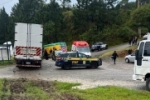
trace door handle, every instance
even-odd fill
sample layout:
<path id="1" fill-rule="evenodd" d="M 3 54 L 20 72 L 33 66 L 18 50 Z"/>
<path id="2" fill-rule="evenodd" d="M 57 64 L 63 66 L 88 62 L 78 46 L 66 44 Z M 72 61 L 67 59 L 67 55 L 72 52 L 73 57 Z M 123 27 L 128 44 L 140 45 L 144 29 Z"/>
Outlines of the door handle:
<path id="1" fill-rule="evenodd" d="M 147 59 L 143 59 L 143 61 L 149 61 Z"/>

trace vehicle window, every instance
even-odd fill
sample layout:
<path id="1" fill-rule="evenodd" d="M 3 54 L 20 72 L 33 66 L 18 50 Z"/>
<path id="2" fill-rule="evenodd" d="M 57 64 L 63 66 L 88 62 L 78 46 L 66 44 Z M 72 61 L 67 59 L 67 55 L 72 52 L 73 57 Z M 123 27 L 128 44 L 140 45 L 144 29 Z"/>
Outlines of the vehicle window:
<path id="1" fill-rule="evenodd" d="M 79 57 L 82 58 L 88 57 L 84 54 L 80 53 L 79 53 Z"/>
<path id="2" fill-rule="evenodd" d="M 69 57 L 77 57 L 76 53 L 71 53 L 70 52 Z"/>
<path id="3" fill-rule="evenodd" d="M 99 45 L 99 43 L 95 43 L 95 45 Z"/>
<path id="4" fill-rule="evenodd" d="M 59 57 L 67 57 L 68 55 L 68 53 L 64 53 L 66 54 L 59 54 Z"/>
<path id="5" fill-rule="evenodd" d="M 90 51 L 89 47 L 79 47 L 76 49 L 80 52 L 90 52 Z"/>
<path id="6" fill-rule="evenodd" d="M 150 42 L 146 42 L 145 45 L 144 52 L 144 56 L 150 56 Z"/>
<path id="7" fill-rule="evenodd" d="M 144 44 L 143 41 L 140 45 L 139 50 L 139 56 L 142 56 L 143 48 Z"/>

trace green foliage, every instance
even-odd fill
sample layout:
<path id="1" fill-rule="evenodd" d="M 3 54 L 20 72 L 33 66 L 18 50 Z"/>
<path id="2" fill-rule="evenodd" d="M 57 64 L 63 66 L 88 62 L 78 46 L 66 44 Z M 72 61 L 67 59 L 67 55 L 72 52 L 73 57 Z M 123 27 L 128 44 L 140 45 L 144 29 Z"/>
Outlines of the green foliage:
<path id="1" fill-rule="evenodd" d="M 146 27 L 149 29 L 150 32 L 150 26 L 149 28 L 150 24 L 150 4 L 146 4 L 148 5 L 145 5 L 139 8 L 134 11 L 133 12 L 131 16 L 131 18 L 130 22 L 133 27 L 139 27 L 137 26 Z"/>
<path id="2" fill-rule="evenodd" d="M 126 26 L 123 26 L 119 28 L 118 33 L 119 33 L 118 36 L 123 39 L 121 40 L 124 42 L 128 42 L 129 37 L 134 36 L 136 36 L 136 33 L 130 28 Z"/>
<path id="3" fill-rule="evenodd" d="M 8 60 L 4 61 L 0 61 L 0 66 L 8 65 L 10 65 L 14 64 L 14 61 L 12 60 Z M 7 66 L 5 66 L 5 67 L 6 67 Z"/>
<path id="4" fill-rule="evenodd" d="M 148 100 L 149 96 L 150 95 L 145 95 L 149 92 L 139 91 L 131 90 L 119 87 L 109 86 L 105 87 L 101 87 L 90 89 L 88 89 L 84 91 L 80 91 L 80 97 L 82 94 L 83 99 L 94 100 L 92 99 L 97 100 Z M 95 99 L 93 98 L 96 97 Z M 137 97 L 138 95 L 138 99 Z"/>
<path id="5" fill-rule="evenodd" d="M 15 4 L 12 9 L 10 16 L 9 16 L 5 13 L 5 9 L 3 9 L 0 13 L 0 24 L 0 28 L 2 36 L 0 36 L 0 43 L 4 41 L 4 33 L 8 33 L 8 39 L 6 40 L 11 40 L 13 44 L 14 36 L 14 23 L 18 22 L 42 24 L 44 28 L 43 39 L 43 44 L 48 44 L 52 42 L 56 42 L 63 41 L 70 45 L 72 41 L 79 40 L 84 40 L 88 42 L 91 44 L 97 41 L 103 41 L 111 45 L 119 44 L 127 40 L 127 37 L 134 34 L 136 32 L 136 28 L 132 27 L 135 32 L 132 31 L 129 26 L 130 25 L 135 23 L 135 21 L 128 24 L 127 23 L 131 16 L 131 12 L 135 10 L 135 7 L 136 3 L 134 2 L 131 3 L 126 0 L 118 1 L 117 3 L 117 0 L 113 0 L 105 2 L 102 0 L 90 0 L 92 1 L 86 0 L 77 0 L 77 5 L 76 3 L 73 7 L 69 6 L 70 0 L 62 0 L 61 5 L 55 0 L 50 0 L 49 4 L 48 2 L 47 4 L 45 0 L 19 0 L 19 3 Z M 3 24 L 7 21 L 8 22 L 7 27 Z M 132 17 L 133 20 L 137 16 L 133 16 L 134 15 L 134 13 Z M 148 12 L 145 11 L 144 13 L 146 16 Z M 127 35 L 125 37 L 121 37 L 125 35 Z M 116 41 L 113 41 L 114 37 Z M 146 28 L 148 27 L 142 26 Z"/>
<path id="6" fill-rule="evenodd" d="M 4 8 L 0 10 L 0 44 L 1 44 L 8 40 L 9 35 L 8 34 L 9 18 L 9 17 L 7 13 L 6 13 Z"/>
<path id="7" fill-rule="evenodd" d="M 56 87 L 60 90 L 71 90 L 73 88 L 71 87 L 82 85 L 79 83 L 73 83 L 61 82 L 55 81 L 55 83 Z"/>

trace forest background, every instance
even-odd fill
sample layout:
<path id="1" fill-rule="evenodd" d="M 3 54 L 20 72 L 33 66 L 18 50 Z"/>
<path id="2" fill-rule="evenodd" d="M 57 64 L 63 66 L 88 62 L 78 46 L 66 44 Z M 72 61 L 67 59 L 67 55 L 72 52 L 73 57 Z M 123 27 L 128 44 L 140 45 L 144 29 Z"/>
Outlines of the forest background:
<path id="1" fill-rule="evenodd" d="M 0 9 L 0 45 L 6 41 L 10 41 L 14 44 L 14 36 L 15 32 L 14 28 L 16 22 L 30 23 L 43 24 L 43 45 L 46 44 L 63 41 L 67 43 L 67 45 L 71 45 L 72 42 L 76 40 L 84 40 L 91 44 L 98 41 L 102 41 L 110 45 L 114 45 L 123 43 L 128 41 L 129 37 L 133 37 L 136 36 L 141 37 L 141 35 L 145 34 L 150 31 L 150 0 L 136 0 L 136 2 L 130 2 L 127 0 L 77 0 L 77 4 L 71 5 L 71 0 L 57 0 L 52 0 L 48 3 L 44 0 L 19 0 L 19 3 L 15 4 L 12 8 L 12 12 L 8 15 L 5 10 L 5 8 Z M 23 38 L 25 37 L 20 37 Z"/>

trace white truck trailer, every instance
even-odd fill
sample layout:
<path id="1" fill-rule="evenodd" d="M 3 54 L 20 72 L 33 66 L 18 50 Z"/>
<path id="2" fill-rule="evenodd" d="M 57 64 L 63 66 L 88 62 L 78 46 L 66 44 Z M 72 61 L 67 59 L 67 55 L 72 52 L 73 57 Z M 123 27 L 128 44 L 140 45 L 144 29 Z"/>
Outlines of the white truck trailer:
<path id="1" fill-rule="evenodd" d="M 146 88 L 149 92 L 150 90 L 150 40 L 144 40 L 140 41 L 137 49 L 135 55 L 134 69 L 134 73 L 132 77 L 133 81 L 134 80 L 146 81 Z"/>
<path id="2" fill-rule="evenodd" d="M 35 24 L 19 23 L 15 23 L 15 32 L 14 49 L 14 56 L 16 63 L 16 67 L 41 67 L 42 57 L 42 49 L 43 33 L 43 26 L 40 24 Z"/>

